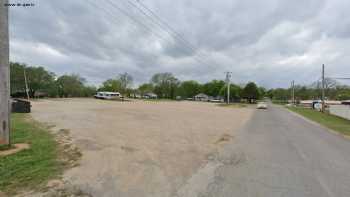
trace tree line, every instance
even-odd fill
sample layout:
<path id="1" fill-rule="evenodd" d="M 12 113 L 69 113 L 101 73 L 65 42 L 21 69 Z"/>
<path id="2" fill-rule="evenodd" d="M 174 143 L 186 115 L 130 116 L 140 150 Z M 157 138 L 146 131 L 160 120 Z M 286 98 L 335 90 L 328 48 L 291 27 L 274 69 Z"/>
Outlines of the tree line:
<path id="1" fill-rule="evenodd" d="M 344 85 L 335 80 L 331 78 L 325 78 L 325 95 L 327 100 L 350 100 L 350 86 Z M 322 81 L 317 81 L 309 85 L 295 85 L 294 89 L 295 100 L 317 100 L 322 98 Z M 291 99 L 292 88 L 277 88 L 275 89 L 271 89 L 266 92 L 266 96 L 272 99 L 272 100 L 287 101 Z"/>
<path id="2" fill-rule="evenodd" d="M 181 81 L 175 77 L 172 73 L 167 72 L 154 74 L 150 79 L 148 83 L 144 83 L 135 88 L 133 85 L 133 77 L 127 73 L 122 73 L 115 77 L 104 81 L 100 87 L 96 87 L 87 85 L 86 80 L 77 74 L 67 74 L 59 76 L 52 72 L 48 71 L 42 67 L 28 66 L 25 64 L 10 62 L 11 84 L 11 96 L 25 96 L 24 72 L 26 73 L 30 97 L 89 97 L 94 95 L 98 91 L 103 91 L 120 92 L 123 96 L 132 97 L 139 94 L 141 96 L 147 93 L 155 93 L 159 98 L 174 99 L 181 97 L 182 99 L 191 98 L 200 93 L 203 93 L 214 98 L 227 99 L 227 85 L 225 81 L 215 79 L 206 83 L 200 83 L 194 80 Z M 264 97 L 268 97 L 274 100 L 288 101 L 291 97 L 291 88 L 279 88 L 267 90 L 263 87 L 259 87 L 254 82 L 250 82 L 245 85 L 234 84 L 230 84 L 230 98 L 234 101 L 238 101 L 242 99 L 246 99 L 250 102 Z M 326 79 L 325 90 L 328 99 L 332 99 L 343 100 L 350 99 L 350 90 L 349 86 L 342 85 L 332 79 Z M 307 86 L 303 86 L 299 85 L 295 86 L 295 95 L 296 99 L 301 100 L 317 99 L 321 98 L 321 84 L 319 81 Z"/>
<path id="3" fill-rule="evenodd" d="M 59 76 L 52 72 L 47 71 L 45 68 L 41 67 L 28 66 L 24 64 L 14 62 L 10 62 L 10 90 L 13 97 L 26 97 L 25 75 L 26 76 L 28 87 L 28 93 L 31 98 L 38 97 L 87 97 L 92 95 L 96 93 L 96 88 L 93 86 L 86 85 L 86 80 L 80 76 L 76 74 L 70 74 Z"/>

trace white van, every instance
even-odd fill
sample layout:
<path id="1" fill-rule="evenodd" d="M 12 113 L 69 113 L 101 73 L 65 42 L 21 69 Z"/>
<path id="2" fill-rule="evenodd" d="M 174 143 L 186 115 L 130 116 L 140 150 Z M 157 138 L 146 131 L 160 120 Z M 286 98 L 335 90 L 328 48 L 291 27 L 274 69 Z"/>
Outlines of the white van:
<path id="1" fill-rule="evenodd" d="M 97 93 L 94 97 L 98 99 L 105 99 L 110 100 L 122 98 L 121 94 L 118 92 L 97 92 Z"/>

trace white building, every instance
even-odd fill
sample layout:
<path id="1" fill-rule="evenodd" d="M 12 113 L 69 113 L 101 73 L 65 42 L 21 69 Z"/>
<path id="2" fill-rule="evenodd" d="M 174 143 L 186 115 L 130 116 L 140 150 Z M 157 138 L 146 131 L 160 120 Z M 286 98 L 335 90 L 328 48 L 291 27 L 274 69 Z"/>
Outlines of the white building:
<path id="1" fill-rule="evenodd" d="M 118 92 L 97 92 L 97 93 L 94 97 L 98 99 L 105 99 L 109 100 L 122 98 L 122 95 Z"/>
<path id="2" fill-rule="evenodd" d="M 209 96 L 203 93 L 200 93 L 194 96 L 194 100 L 199 101 L 209 101 L 210 100 Z"/>

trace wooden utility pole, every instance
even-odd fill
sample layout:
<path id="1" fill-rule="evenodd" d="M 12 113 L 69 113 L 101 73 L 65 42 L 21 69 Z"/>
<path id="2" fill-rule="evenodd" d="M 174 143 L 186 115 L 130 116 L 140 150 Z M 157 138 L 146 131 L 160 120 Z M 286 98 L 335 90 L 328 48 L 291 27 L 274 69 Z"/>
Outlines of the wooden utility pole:
<path id="1" fill-rule="evenodd" d="M 323 63 L 322 68 L 322 112 L 325 112 L 325 67 Z"/>
<path id="2" fill-rule="evenodd" d="M 295 105 L 295 81 L 293 80 L 291 84 L 291 94 L 292 104 Z"/>
<path id="3" fill-rule="evenodd" d="M 30 99 L 29 94 L 29 90 L 27 80 L 26 73 L 26 69 L 24 66 L 24 71 L 23 69 L 24 73 L 25 84 L 26 92 L 27 99 L 29 102 Z"/>
<path id="4" fill-rule="evenodd" d="M 5 144 L 10 145 L 10 84 L 9 63 L 9 42 L 8 19 L 8 8 L 4 5 L 8 3 L 8 0 L 0 0 L 0 144 Z"/>
<path id="5" fill-rule="evenodd" d="M 231 103 L 230 102 L 230 82 L 231 72 L 225 72 L 226 74 L 227 89 L 227 104 Z"/>

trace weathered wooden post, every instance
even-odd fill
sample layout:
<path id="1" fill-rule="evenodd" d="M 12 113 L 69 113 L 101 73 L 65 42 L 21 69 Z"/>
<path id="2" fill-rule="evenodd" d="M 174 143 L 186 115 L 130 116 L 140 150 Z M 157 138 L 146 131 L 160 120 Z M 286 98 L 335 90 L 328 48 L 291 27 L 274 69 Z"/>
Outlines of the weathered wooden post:
<path id="1" fill-rule="evenodd" d="M 8 8 L 6 5 L 8 2 L 8 0 L 0 0 L 0 144 L 5 144 L 10 145 L 10 90 L 9 57 L 9 39 L 8 16 Z"/>

